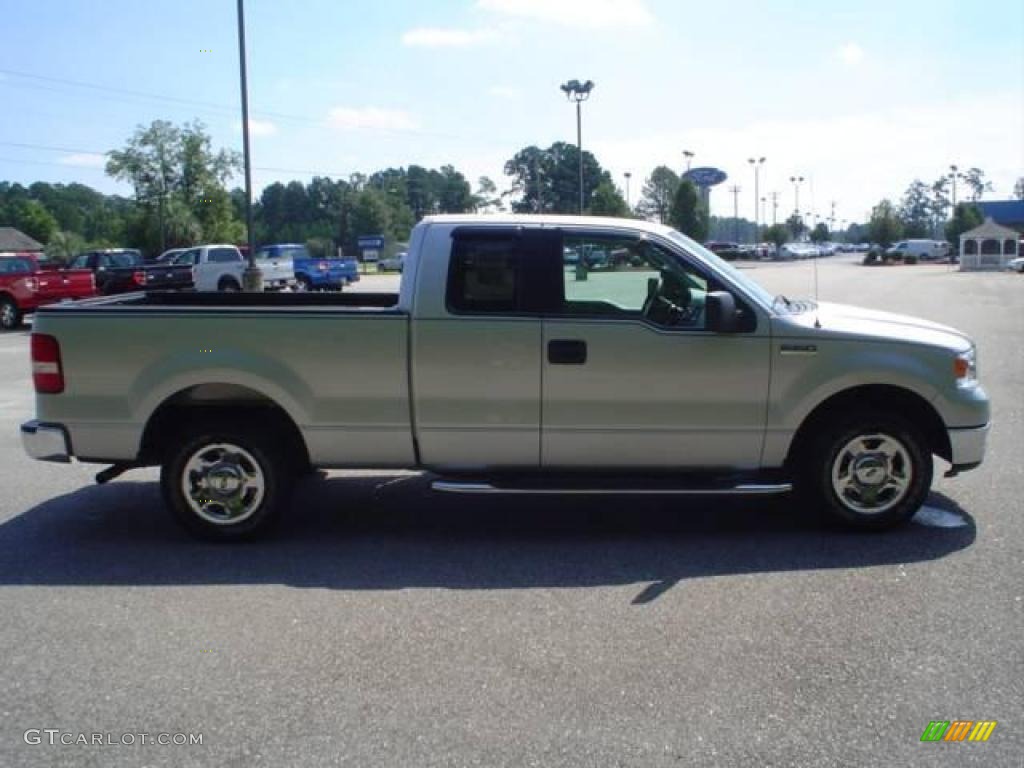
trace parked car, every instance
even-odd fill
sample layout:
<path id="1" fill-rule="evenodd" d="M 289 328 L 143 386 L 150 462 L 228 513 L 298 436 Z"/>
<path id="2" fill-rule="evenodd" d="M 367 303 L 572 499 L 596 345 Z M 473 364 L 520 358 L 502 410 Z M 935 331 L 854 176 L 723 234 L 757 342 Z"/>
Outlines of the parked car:
<path id="1" fill-rule="evenodd" d="M 186 248 L 171 248 L 160 254 L 154 261 L 157 263 L 163 263 L 165 264 L 173 262 L 175 257 L 186 250 Z"/>
<path id="2" fill-rule="evenodd" d="M 89 251 L 78 255 L 71 262 L 71 268 L 90 270 L 94 274 L 97 291 L 103 295 L 109 295 L 140 290 L 188 287 L 192 284 L 190 272 L 166 263 L 145 263 L 140 251 L 133 249 L 104 249 Z"/>
<path id="3" fill-rule="evenodd" d="M 730 260 L 738 258 L 741 254 L 741 250 L 739 245 L 731 242 L 709 241 L 704 246 L 717 255 L 725 259 Z"/>
<path id="4" fill-rule="evenodd" d="M 407 252 L 403 251 L 398 253 L 391 257 L 381 259 L 378 263 L 378 271 L 389 271 L 402 272 Z"/>
<path id="5" fill-rule="evenodd" d="M 1018 272 L 1019 273 L 1024 274 L 1024 255 L 1010 260 L 1006 265 L 1006 269 Z"/>
<path id="6" fill-rule="evenodd" d="M 302 290 L 341 290 L 346 286 L 359 280 L 358 265 L 355 259 L 311 257 L 306 246 L 299 244 L 277 244 L 262 247 L 257 253 L 263 253 L 268 258 L 291 260 L 297 289 Z"/>
<path id="7" fill-rule="evenodd" d="M 215 244 L 199 246 L 187 249 L 175 256 L 172 263 L 176 267 L 188 270 L 192 287 L 198 291 L 221 291 L 236 292 L 241 291 L 243 284 L 242 274 L 246 266 L 245 260 L 237 247 L 227 244 Z"/>
<path id="8" fill-rule="evenodd" d="M 908 520 L 927 498 L 935 453 L 960 473 L 982 463 L 990 422 L 989 400 L 977 380 L 975 344 L 965 334 L 937 323 L 879 311 L 773 296 L 739 270 L 669 227 L 628 218 L 463 216 L 426 217 L 414 228 L 399 293 L 226 295 L 196 292 L 152 292 L 40 308 L 31 342 L 37 417 L 21 426 L 24 449 L 37 460 L 109 462 L 100 483 L 136 466 L 159 465 L 164 502 L 189 532 L 216 539 L 240 539 L 264 532 L 287 507 L 292 480 L 314 468 L 381 467 L 431 469 L 434 491 L 477 494 L 640 493 L 782 494 L 795 490 L 797 500 L 860 530 L 888 528 Z M 632 250 L 640 267 L 605 272 L 599 280 L 566 280 L 566 250 L 585 246 Z"/>
<path id="9" fill-rule="evenodd" d="M 25 315 L 33 312 L 39 307 L 64 300 L 86 298 L 97 294 L 92 271 L 79 269 L 61 269 L 42 260 L 34 253 L 0 253 L 0 330 L 13 330 L 19 327 Z"/>
<path id="10" fill-rule="evenodd" d="M 884 253 L 889 259 L 905 260 L 909 255 L 920 261 L 935 261 L 947 258 L 950 251 L 949 242 L 943 241 L 920 239 L 910 239 L 897 242 Z"/>

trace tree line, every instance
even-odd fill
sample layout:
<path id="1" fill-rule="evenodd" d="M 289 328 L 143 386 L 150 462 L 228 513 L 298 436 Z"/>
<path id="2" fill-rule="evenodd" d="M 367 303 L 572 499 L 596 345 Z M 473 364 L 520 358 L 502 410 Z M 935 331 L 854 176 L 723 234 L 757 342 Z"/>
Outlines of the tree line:
<path id="1" fill-rule="evenodd" d="M 215 149 L 203 123 L 196 121 L 179 125 L 159 120 L 138 128 L 123 147 L 107 153 L 106 174 L 131 186 L 133 197 L 103 194 L 83 184 L 16 183 L 0 182 L 0 226 L 14 226 L 47 246 L 49 255 L 63 260 L 88 247 L 136 247 L 153 256 L 163 249 L 205 242 L 245 242 L 244 191 L 227 186 L 241 171 L 241 156 L 233 150 Z M 481 176 L 474 185 L 451 164 L 433 170 L 415 164 L 337 179 L 316 175 L 308 182 L 276 182 L 264 188 L 254 204 L 254 233 L 256 242 L 302 242 L 316 254 L 355 253 L 358 236 L 383 235 L 392 244 L 405 242 L 417 221 L 430 214 L 512 210 L 518 213 L 580 213 L 579 152 L 574 144 L 556 142 L 545 149 L 534 145 L 521 148 L 503 166 L 509 187 L 501 193 L 492 179 Z M 631 209 L 608 172 L 591 152 L 583 151 L 583 214 L 646 218 L 671 225 L 694 239 L 767 240 L 783 243 L 807 234 L 806 222 L 797 216 L 760 232 L 750 220 L 708 216 L 695 186 L 666 165 L 656 167 L 644 181 L 638 203 Z M 875 207 L 867 224 L 851 224 L 843 236 L 849 241 L 890 241 L 903 237 L 947 236 L 953 239 L 981 218 L 972 204 L 991 188 L 981 169 L 972 168 L 957 176 L 965 202 L 952 211 L 953 180 L 948 174 L 929 184 L 914 179 L 897 205 L 885 199 Z M 808 232 L 813 240 L 832 239 L 836 234 L 820 223 Z M 1015 194 L 1024 198 L 1024 178 L 1016 185 Z"/>

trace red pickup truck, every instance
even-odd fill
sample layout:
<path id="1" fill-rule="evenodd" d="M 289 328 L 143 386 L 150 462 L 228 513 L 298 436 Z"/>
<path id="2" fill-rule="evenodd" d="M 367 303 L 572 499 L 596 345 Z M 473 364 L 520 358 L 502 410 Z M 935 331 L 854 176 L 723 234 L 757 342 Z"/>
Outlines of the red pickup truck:
<path id="1" fill-rule="evenodd" d="M 12 330 L 18 328 L 24 315 L 33 311 L 38 307 L 68 299 L 86 298 L 97 294 L 93 273 L 87 269 L 60 269 L 49 266 L 34 253 L 0 253 L 0 330 Z"/>

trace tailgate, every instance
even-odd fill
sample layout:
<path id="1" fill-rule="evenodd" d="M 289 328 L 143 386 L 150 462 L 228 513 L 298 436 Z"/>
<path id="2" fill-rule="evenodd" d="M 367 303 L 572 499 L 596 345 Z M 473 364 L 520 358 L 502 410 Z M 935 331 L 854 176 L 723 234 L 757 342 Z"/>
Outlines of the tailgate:
<path id="1" fill-rule="evenodd" d="M 41 302 L 53 302 L 65 299 L 74 299 L 87 297 L 95 295 L 94 275 L 90 270 L 76 269 L 74 270 L 44 270 L 36 273 L 37 285 L 37 294 Z"/>

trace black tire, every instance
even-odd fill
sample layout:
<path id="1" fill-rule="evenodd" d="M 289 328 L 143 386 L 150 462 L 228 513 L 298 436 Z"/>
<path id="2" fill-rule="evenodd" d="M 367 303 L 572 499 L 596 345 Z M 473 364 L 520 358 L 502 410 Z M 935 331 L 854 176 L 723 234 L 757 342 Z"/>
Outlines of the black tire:
<path id="1" fill-rule="evenodd" d="M 218 291 L 225 292 L 241 292 L 241 287 L 234 279 L 226 278 L 222 278 L 218 284 Z"/>
<path id="2" fill-rule="evenodd" d="M 923 503 L 931 486 L 933 471 L 932 457 L 927 442 L 918 428 L 897 413 L 882 411 L 860 411 L 836 417 L 824 423 L 805 443 L 798 458 L 797 473 L 797 497 L 811 512 L 824 516 L 828 521 L 859 530 L 887 530 L 903 524 L 913 516 Z"/>
<path id="3" fill-rule="evenodd" d="M 5 297 L 0 298 L 0 329 L 7 331 L 17 330 L 22 324 L 23 316 L 17 305 L 11 298 Z"/>
<path id="4" fill-rule="evenodd" d="M 296 281 L 295 290 L 301 292 L 309 292 L 313 290 L 312 282 L 309 277 L 303 275 L 297 277 Z"/>
<path id="5" fill-rule="evenodd" d="M 231 420 L 186 426 L 174 441 L 161 466 L 161 486 L 165 502 L 177 521 L 192 535 L 203 539 L 219 541 L 238 541 L 266 534 L 278 520 L 289 499 L 295 475 L 294 464 L 283 451 L 284 442 L 272 431 L 262 430 L 257 426 Z M 230 487 L 243 474 L 245 478 L 238 486 L 236 493 Z M 192 496 L 186 495 L 186 483 L 194 488 Z M 211 494 L 209 499 L 195 497 L 205 493 Z"/>

